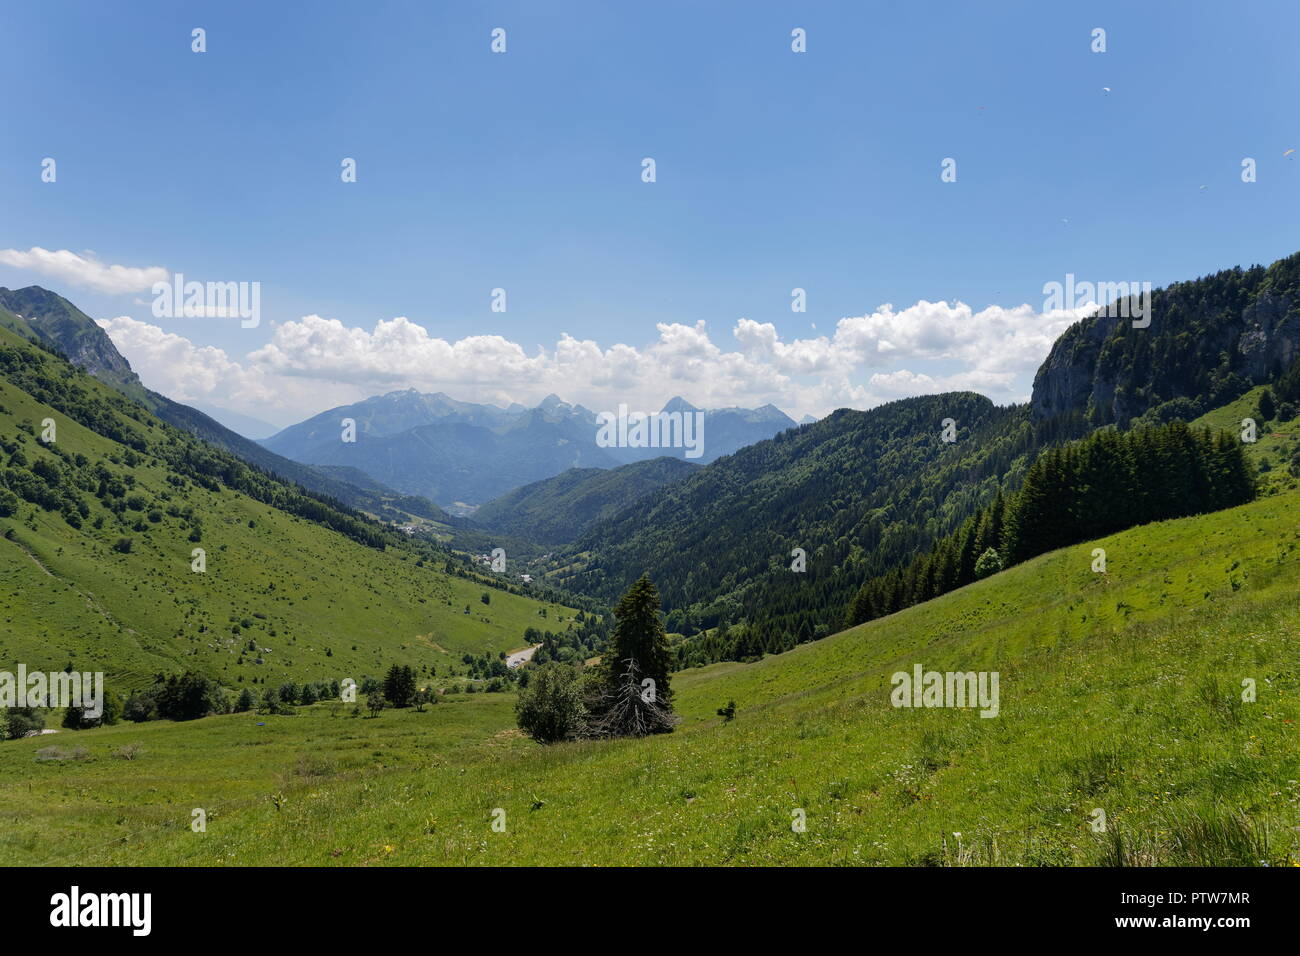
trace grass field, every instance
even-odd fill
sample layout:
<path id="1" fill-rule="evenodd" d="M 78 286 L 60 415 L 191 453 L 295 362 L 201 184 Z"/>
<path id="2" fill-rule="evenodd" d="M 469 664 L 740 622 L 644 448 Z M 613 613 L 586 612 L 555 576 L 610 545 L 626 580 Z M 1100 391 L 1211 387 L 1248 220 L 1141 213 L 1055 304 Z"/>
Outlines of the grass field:
<path id="1" fill-rule="evenodd" d="M 536 745 L 514 730 L 511 695 L 458 695 L 421 713 L 390 710 L 371 720 L 334 703 L 301 709 L 296 717 L 232 715 L 183 724 L 125 725 L 0 744 L 0 863 L 164 864 L 1027 864 L 1300 865 L 1300 517 L 1300 493 L 1288 491 L 1230 511 L 1144 527 L 1047 555 L 917 607 L 753 664 L 725 664 L 680 674 L 673 680 L 683 724 L 671 735 L 643 740 Z M 968 709 L 895 709 L 889 704 L 890 675 L 920 662 L 926 669 L 999 672 L 1002 712 L 989 720 Z M 1095 546 L 1107 550 L 1107 573 L 1090 571 Z M 207 832 L 191 832 L 192 809 L 207 810 Z M 732 699 L 737 717 L 726 723 L 714 713 Z M 806 814 L 806 833 L 791 830 L 796 810 Z M 1254 681 L 1258 699 L 1242 702 L 1246 679 Z M 1095 810 L 1105 811 L 1106 830 L 1094 833 Z M 491 827 L 496 809 L 504 810 L 504 833 Z M 134 758 L 116 755 L 136 743 Z"/>

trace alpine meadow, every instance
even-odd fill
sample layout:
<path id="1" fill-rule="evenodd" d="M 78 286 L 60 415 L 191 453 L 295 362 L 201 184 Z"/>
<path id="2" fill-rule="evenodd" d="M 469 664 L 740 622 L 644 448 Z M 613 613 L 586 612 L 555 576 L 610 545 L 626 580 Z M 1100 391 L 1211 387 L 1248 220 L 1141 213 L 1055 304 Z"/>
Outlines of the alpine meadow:
<path id="1" fill-rule="evenodd" d="M 875 871 L 867 903 L 911 924 L 951 900 L 950 923 L 1042 940 L 1030 919 L 1069 933 L 1164 927 L 1202 931 L 1286 925 L 1285 876 L 1300 865 L 1300 250 L 1285 211 L 1300 200 L 1287 39 L 1300 13 L 1286 4 L 946 4 L 874 10 L 847 3 L 620 6 L 583 2 L 281 7 L 56 0 L 10 10 L 11 136 L 0 155 L 0 863 L 24 870 L 6 911 L 16 927 L 113 929 L 124 937 L 186 933 L 190 901 L 228 898 L 232 867 L 293 868 L 273 912 L 299 914 L 275 930 L 308 935 L 326 914 L 345 927 L 429 905 L 413 885 L 355 871 L 409 867 L 854 868 Z M 221 904 L 221 942 L 255 938 L 257 917 Z M 1173 153 L 1150 130 L 1182 130 Z M 191 129 L 179 141 L 156 118 Z"/>

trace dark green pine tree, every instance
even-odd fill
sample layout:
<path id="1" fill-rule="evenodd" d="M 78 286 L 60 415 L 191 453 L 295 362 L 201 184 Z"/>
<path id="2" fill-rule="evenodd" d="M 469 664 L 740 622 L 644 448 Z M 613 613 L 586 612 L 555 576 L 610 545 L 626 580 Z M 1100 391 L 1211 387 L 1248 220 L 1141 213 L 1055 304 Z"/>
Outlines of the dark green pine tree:
<path id="1" fill-rule="evenodd" d="M 1209 512 L 1215 509 L 1215 488 L 1218 483 L 1216 475 L 1216 466 L 1213 437 L 1209 429 L 1205 429 L 1198 433 L 1189 430 L 1186 434 L 1184 453 L 1189 461 L 1187 465 L 1194 490 L 1194 499 L 1188 505 L 1195 509 L 1185 512 L 1188 514 Z"/>
<path id="2" fill-rule="evenodd" d="M 416 689 L 416 682 L 414 673 L 411 667 L 395 664 L 390 667 L 383 683 L 383 697 L 395 707 L 399 708 L 408 706 L 412 703 Z"/>
<path id="3" fill-rule="evenodd" d="M 1276 406 L 1273 394 L 1270 389 L 1265 388 L 1260 395 L 1258 403 L 1258 415 L 1261 422 L 1265 422 L 1273 420 L 1276 415 Z"/>
<path id="4" fill-rule="evenodd" d="M 1167 492 L 1163 487 L 1164 476 L 1158 474 L 1152 475 L 1153 464 L 1159 467 L 1157 457 L 1156 429 L 1141 429 L 1129 433 L 1126 437 L 1134 465 L 1134 479 L 1135 491 L 1133 507 L 1134 524 L 1153 520 L 1151 516 L 1161 507 Z"/>
<path id="5" fill-rule="evenodd" d="M 1004 530 L 1003 544 L 1000 550 L 1007 566 L 1018 563 L 1050 549 L 1053 537 L 1051 525 L 1058 499 L 1054 501 L 1053 496 L 1057 482 L 1048 463 L 1057 457 L 1054 449 L 1039 456 L 1027 471 L 1021 488 L 1007 512 Z"/>
<path id="6" fill-rule="evenodd" d="M 992 504 L 979 512 L 976 517 L 975 534 L 973 539 L 972 546 L 976 554 L 976 561 L 990 546 L 996 550 L 1001 544 L 1000 535 L 995 536 L 991 533 L 992 511 Z"/>
<path id="7" fill-rule="evenodd" d="M 1081 532 L 1087 527 L 1088 516 L 1080 513 L 1077 505 L 1079 489 L 1083 483 L 1079 446 L 1071 444 L 1062 449 L 1057 457 L 1056 470 L 1052 473 L 1054 481 L 1052 502 L 1054 520 L 1049 550 L 1071 544 L 1087 536 Z"/>
<path id="8" fill-rule="evenodd" d="M 1160 490 L 1152 512 L 1144 520 L 1164 520 L 1193 514 L 1200 510 L 1197 503 L 1197 478 L 1195 474 L 1190 433 L 1185 423 L 1177 421 L 1153 430 L 1155 454 L 1145 463 L 1152 486 Z"/>
<path id="9" fill-rule="evenodd" d="M 1007 506 L 1007 501 L 1000 487 L 990 510 L 990 539 L 987 546 L 998 547 L 1004 534 Z"/>
<path id="10" fill-rule="evenodd" d="M 1230 432 L 1219 432 L 1214 440 L 1212 469 L 1214 477 L 1212 495 L 1214 508 L 1227 508 L 1253 500 L 1257 492 L 1254 468 L 1247 458 L 1243 443 Z"/>
<path id="11" fill-rule="evenodd" d="M 1277 380 L 1275 388 L 1276 395 L 1284 401 L 1291 402 L 1300 401 L 1300 358 L 1297 358 L 1283 375 Z"/>
<path id="12" fill-rule="evenodd" d="M 665 703 L 671 700 L 670 677 L 672 657 L 663 623 L 660 616 L 661 607 L 658 591 L 647 575 L 643 574 L 620 599 L 614 610 L 616 623 L 604 661 L 608 684 L 616 686 L 627 660 L 634 660 L 642 678 L 651 678 L 655 683 L 656 696 Z"/>
<path id="13" fill-rule="evenodd" d="M 859 588 L 850 607 L 846 622 L 847 626 L 853 626 L 873 619 L 877 616 L 874 597 L 876 592 L 876 581 L 870 579 Z"/>
<path id="14" fill-rule="evenodd" d="M 1088 538 L 1101 537 L 1135 524 L 1134 500 L 1136 493 L 1133 462 L 1128 440 L 1113 430 L 1107 429 L 1098 432 L 1082 445 L 1080 451 L 1076 509 L 1076 523 Z"/>
<path id="15" fill-rule="evenodd" d="M 934 577 L 931 596 L 936 596 L 954 589 L 959 586 L 958 575 L 960 562 L 958 550 L 959 539 L 950 537 L 938 543 L 935 563 Z"/>
<path id="16" fill-rule="evenodd" d="M 906 606 L 905 601 L 906 588 L 904 574 L 897 568 L 891 572 L 888 582 L 888 598 L 885 606 L 882 610 L 882 614 L 890 614 L 902 609 Z"/>
<path id="17" fill-rule="evenodd" d="M 926 599 L 922 595 L 923 586 L 920 582 L 922 570 L 922 565 L 928 562 L 928 557 L 918 559 L 909 564 L 903 572 L 902 585 L 899 596 L 898 609 L 909 607 L 920 601 Z"/>
<path id="18" fill-rule="evenodd" d="M 977 514 L 967 519 L 963 524 L 959 532 L 957 577 L 956 586 L 960 587 L 970 583 L 975 580 L 974 568 L 980 554 L 976 549 L 976 541 L 978 530 L 978 526 L 982 518 L 982 514 Z"/>

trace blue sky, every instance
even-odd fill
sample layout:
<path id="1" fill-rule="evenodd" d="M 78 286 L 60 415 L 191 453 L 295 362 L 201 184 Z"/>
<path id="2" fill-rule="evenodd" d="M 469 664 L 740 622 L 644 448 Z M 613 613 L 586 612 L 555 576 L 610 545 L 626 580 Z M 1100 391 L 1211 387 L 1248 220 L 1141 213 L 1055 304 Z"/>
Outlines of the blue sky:
<path id="1" fill-rule="evenodd" d="M 593 406 L 658 402 L 678 392 L 703 405 L 775 403 L 796 414 L 965 384 L 1004 402 L 1026 396 L 1034 367 L 1063 320 L 982 310 L 1043 309 L 1043 283 L 1077 277 L 1162 283 L 1294 253 L 1300 165 L 1282 154 L 1299 143 L 1295 5 L 1280 2 L 1006 3 L 385 3 L 313 5 L 15 2 L 3 10 L 6 134 L 0 148 L 0 285 L 52 287 L 110 326 L 114 339 L 148 382 L 177 397 L 286 423 L 343 400 L 406 385 L 482 400 L 535 400 L 551 390 Z M 260 282 L 263 321 L 253 330 L 227 319 L 154 319 L 148 289 L 125 292 L 32 255 L 33 247 L 133 269 L 160 268 L 199 280 Z M 999 365 L 979 359 L 1001 349 L 1009 328 L 1021 330 Z M 968 312 L 908 308 L 938 301 L 969 303 Z M 340 182 L 341 158 L 357 159 L 358 182 Z M 1242 157 L 1258 160 L 1258 182 L 1241 183 Z M 791 288 L 807 289 L 807 313 L 790 312 Z M 492 28 L 507 30 L 507 53 L 489 51 Z M 490 311 L 491 289 L 507 289 L 508 312 Z M 207 30 L 207 53 L 190 52 L 192 28 Z M 790 51 L 792 28 L 807 30 L 807 53 Z M 57 182 L 40 181 L 42 158 L 57 159 Z M 939 181 L 944 157 L 957 160 L 957 182 Z M 657 182 L 641 182 L 642 157 L 656 159 Z M 1090 51 L 1092 28 L 1106 29 L 1107 52 Z M 839 320 L 876 315 L 833 340 Z M 409 322 L 376 334 L 376 324 L 402 316 Z"/>

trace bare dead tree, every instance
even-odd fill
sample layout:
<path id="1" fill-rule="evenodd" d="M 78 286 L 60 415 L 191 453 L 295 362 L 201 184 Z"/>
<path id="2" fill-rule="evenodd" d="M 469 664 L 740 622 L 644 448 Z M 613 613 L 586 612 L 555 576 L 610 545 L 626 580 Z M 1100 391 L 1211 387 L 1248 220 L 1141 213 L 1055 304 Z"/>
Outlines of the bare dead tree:
<path id="1" fill-rule="evenodd" d="M 640 668 L 634 659 L 623 660 L 623 670 L 616 680 L 613 687 L 602 695 L 599 713 L 584 729 L 583 737 L 643 737 L 652 734 L 668 732 L 681 720 L 656 696 L 654 686 L 642 687 Z"/>

